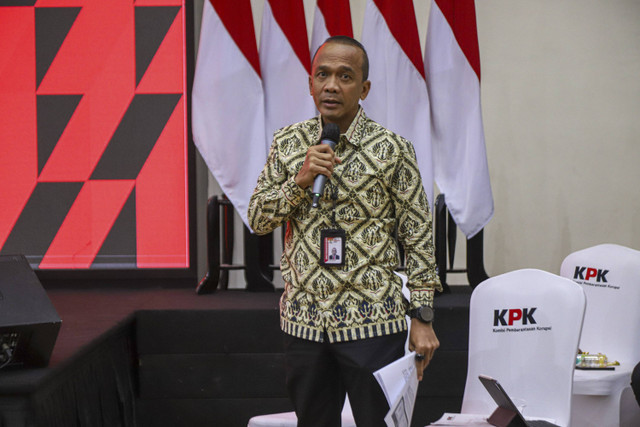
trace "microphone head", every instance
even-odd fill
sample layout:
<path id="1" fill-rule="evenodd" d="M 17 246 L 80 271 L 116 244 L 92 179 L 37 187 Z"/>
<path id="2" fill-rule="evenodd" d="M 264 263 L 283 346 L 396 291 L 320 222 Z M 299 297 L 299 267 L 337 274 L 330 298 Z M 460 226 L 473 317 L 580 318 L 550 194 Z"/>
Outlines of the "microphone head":
<path id="1" fill-rule="evenodd" d="M 340 133 L 338 125 L 334 123 L 326 123 L 323 128 L 320 140 L 329 140 L 333 141 L 337 144 L 340 138 Z"/>

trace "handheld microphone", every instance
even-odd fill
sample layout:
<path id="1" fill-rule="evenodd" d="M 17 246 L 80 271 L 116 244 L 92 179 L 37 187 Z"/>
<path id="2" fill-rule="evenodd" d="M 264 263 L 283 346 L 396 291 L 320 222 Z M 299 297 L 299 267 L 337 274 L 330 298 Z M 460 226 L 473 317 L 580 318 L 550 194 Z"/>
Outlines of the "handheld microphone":
<path id="1" fill-rule="evenodd" d="M 333 151 L 340 138 L 340 133 L 338 125 L 333 123 L 327 123 L 323 128 L 320 143 L 329 145 Z M 316 209 L 319 205 L 319 199 L 324 190 L 327 179 L 327 175 L 320 174 L 315 177 L 312 193 L 313 195 L 312 207 Z"/>

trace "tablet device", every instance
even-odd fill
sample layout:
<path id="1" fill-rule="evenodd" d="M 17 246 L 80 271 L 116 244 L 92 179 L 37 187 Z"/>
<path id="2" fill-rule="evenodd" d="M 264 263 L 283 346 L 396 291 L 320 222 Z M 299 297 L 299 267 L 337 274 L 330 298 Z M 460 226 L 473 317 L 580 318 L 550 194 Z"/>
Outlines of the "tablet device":
<path id="1" fill-rule="evenodd" d="M 487 420 L 491 424 L 497 427 L 561 427 L 545 420 L 526 420 L 520 412 L 500 383 L 496 379 L 483 375 L 479 375 L 479 379 L 485 388 L 498 406 L 498 407 Z"/>

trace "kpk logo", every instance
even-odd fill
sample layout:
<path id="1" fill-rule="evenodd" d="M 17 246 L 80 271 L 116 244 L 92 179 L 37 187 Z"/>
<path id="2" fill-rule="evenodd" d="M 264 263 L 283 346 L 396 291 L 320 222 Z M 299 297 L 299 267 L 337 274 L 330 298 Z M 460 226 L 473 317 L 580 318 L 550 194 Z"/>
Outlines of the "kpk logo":
<path id="1" fill-rule="evenodd" d="M 539 331 L 547 331 L 551 330 L 551 326 L 539 326 L 534 316 L 538 307 L 530 307 L 528 308 L 495 309 L 494 311 L 493 332 L 516 332 Z"/>
<path id="2" fill-rule="evenodd" d="M 609 270 L 599 269 L 587 267 L 576 266 L 573 279 L 578 281 L 578 279 L 587 281 L 592 278 L 595 278 L 597 282 L 607 283 L 607 279 L 606 276 Z"/>
<path id="3" fill-rule="evenodd" d="M 573 280 L 580 284 L 596 287 L 616 289 L 620 289 L 620 286 L 609 283 L 607 276 L 610 270 L 591 267 L 580 266 L 576 266 L 574 273 Z"/>
<path id="4" fill-rule="evenodd" d="M 505 326 L 507 325 L 512 326 L 516 322 L 521 321 L 522 325 L 533 324 L 537 323 L 533 316 L 537 308 L 533 307 L 534 308 L 510 309 L 494 310 L 494 326 Z M 508 320 L 505 319 L 505 315 L 506 316 Z"/>

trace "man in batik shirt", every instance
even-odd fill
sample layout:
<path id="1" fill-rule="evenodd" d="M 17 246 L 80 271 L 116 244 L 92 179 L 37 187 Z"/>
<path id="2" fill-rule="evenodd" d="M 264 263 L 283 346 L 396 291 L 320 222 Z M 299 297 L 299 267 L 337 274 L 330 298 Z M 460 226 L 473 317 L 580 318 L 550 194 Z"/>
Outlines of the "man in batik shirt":
<path id="1" fill-rule="evenodd" d="M 280 302 L 281 325 L 285 338 L 287 388 L 294 404 L 300 426 L 339 426 L 341 409 L 347 391 L 357 425 L 382 427 L 389 406 L 372 373 L 403 355 L 407 334 L 406 314 L 412 316 L 409 347 L 417 353 L 416 369 L 419 380 L 439 344 L 432 325 L 434 292 L 441 289 L 434 262 L 431 215 L 412 144 L 368 118 L 358 103 L 368 95 L 371 84 L 368 80 L 368 60 L 364 47 L 354 39 L 340 36 L 330 38 L 319 48 L 314 57 L 309 86 L 320 116 L 276 131 L 266 166 L 260 176 L 249 206 L 250 225 L 256 233 L 263 234 L 287 224 L 281 267 L 285 288 Z M 393 272 L 400 263 L 395 231 L 406 252 L 406 270 L 410 302 L 402 296 L 402 279 Z M 340 136 L 334 152 L 328 144 L 319 144 L 322 128 L 331 122 L 339 127 Z M 319 173 L 328 177 L 318 208 L 312 208 L 311 186 Z M 325 261 L 334 248 L 340 260 Z"/>

